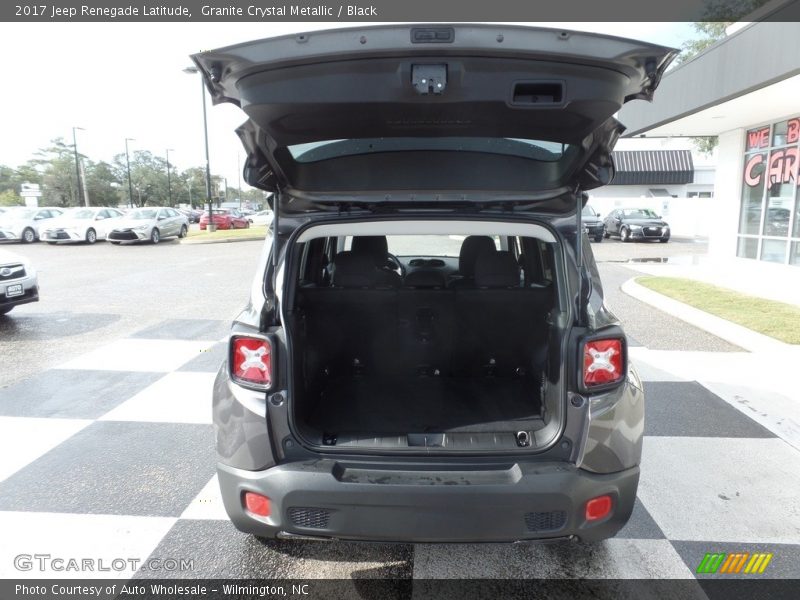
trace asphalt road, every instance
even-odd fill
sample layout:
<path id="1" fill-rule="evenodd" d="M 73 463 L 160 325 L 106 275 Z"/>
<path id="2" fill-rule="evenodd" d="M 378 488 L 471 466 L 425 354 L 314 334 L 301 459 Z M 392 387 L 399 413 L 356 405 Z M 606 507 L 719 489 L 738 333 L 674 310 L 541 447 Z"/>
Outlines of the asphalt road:
<path id="1" fill-rule="evenodd" d="M 4 357 L 0 374 L 0 387 L 42 371 L 107 343 L 168 319 L 211 319 L 232 320 L 245 304 L 263 242 L 182 245 L 173 239 L 155 245 L 148 244 L 115 246 L 101 241 L 91 246 L 82 244 L 50 246 L 40 243 L 29 245 L 3 245 L 10 250 L 29 258 L 39 274 L 40 302 L 16 307 L 6 318 L 0 317 L 0 356 Z"/>
<path id="2" fill-rule="evenodd" d="M 213 432 L 208 420 L 208 393 L 227 324 L 244 305 L 262 243 L 258 242 L 200 245 L 167 242 L 154 246 L 16 246 L 11 249 L 29 257 L 40 271 L 41 302 L 19 307 L 0 320 L 0 453 L 0 529 L 8 544 L 0 546 L 0 577 L 12 577 L 11 553 L 66 551 L 78 556 L 190 557 L 197 561 L 191 575 L 214 577 L 532 577 L 689 578 L 706 551 L 779 551 L 771 567 L 773 576 L 798 577 L 800 546 L 791 545 L 797 531 L 796 451 L 700 384 L 671 376 L 645 381 L 648 411 L 640 492 L 631 522 L 616 538 L 598 545 L 432 545 L 264 543 L 233 530 L 219 504 L 214 473 Z M 638 350 L 736 350 L 732 346 L 624 295 L 618 286 L 636 273 L 623 265 L 630 259 L 689 260 L 705 252 L 705 244 L 677 239 L 668 244 L 623 244 L 610 239 L 592 246 L 602 274 L 608 304 L 620 318 Z M 774 481 L 786 481 L 784 497 L 763 504 L 775 491 Z M 212 345 L 207 357 L 197 355 L 195 338 Z M 185 330 L 193 323 L 206 328 L 207 336 L 198 337 Z M 695 464 L 688 479 L 682 466 Z"/>

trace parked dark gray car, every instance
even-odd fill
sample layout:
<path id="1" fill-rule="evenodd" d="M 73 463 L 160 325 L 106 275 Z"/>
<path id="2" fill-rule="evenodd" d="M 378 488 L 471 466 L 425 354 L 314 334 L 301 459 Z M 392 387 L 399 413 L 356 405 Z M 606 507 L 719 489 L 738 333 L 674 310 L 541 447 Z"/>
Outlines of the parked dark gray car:
<path id="1" fill-rule="evenodd" d="M 669 225 L 657 214 L 653 210 L 645 208 L 619 208 L 611 211 L 604 221 L 604 237 L 618 236 L 622 242 L 627 242 L 641 240 L 657 240 L 663 243 L 668 242 L 671 236 Z"/>
<path id="2" fill-rule="evenodd" d="M 236 528 L 262 537 L 433 542 L 460 542 L 576 538 L 592 541 L 614 536 L 628 520 L 636 498 L 644 421 L 643 385 L 629 363 L 624 332 L 604 304 L 599 274 L 580 218 L 589 190 L 610 182 L 614 172 L 611 150 L 624 127 L 612 117 L 627 100 L 650 99 L 674 51 L 656 45 L 591 34 L 506 26 L 403 26 L 330 31 L 252 42 L 192 56 L 215 102 L 240 105 L 249 119 L 237 130 L 248 155 L 244 176 L 249 184 L 272 193 L 273 218 L 247 305 L 232 325 L 227 359 L 214 382 L 213 405 L 219 480 L 225 507 Z"/>

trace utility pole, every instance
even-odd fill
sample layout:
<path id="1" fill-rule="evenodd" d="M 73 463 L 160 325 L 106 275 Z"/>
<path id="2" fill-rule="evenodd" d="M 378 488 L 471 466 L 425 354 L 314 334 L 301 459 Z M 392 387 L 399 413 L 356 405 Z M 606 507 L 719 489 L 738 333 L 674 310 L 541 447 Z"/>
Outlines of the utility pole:
<path id="1" fill-rule="evenodd" d="M 170 170 L 169 153 L 171 150 L 174 151 L 174 149 L 169 149 L 169 147 L 166 151 L 167 172 L 168 182 L 168 190 L 169 206 L 171 207 L 173 206 L 171 188 L 171 177 Z"/>
<path id="2" fill-rule="evenodd" d="M 77 148 L 76 134 L 76 130 L 80 130 L 85 131 L 85 128 L 72 126 L 74 154 L 76 171 L 77 187 L 76 203 L 80 205 L 81 197 L 83 196 L 82 192 L 81 179 L 79 156 Z M 88 206 L 88 196 L 84 196 L 85 205 Z"/>

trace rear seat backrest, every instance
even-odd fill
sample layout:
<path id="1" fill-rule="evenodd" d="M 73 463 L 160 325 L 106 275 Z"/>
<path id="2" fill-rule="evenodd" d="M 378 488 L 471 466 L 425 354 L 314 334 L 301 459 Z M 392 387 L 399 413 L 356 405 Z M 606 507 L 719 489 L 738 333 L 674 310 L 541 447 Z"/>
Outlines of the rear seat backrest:
<path id="1" fill-rule="evenodd" d="M 445 287 L 446 279 L 444 273 L 438 270 L 419 270 L 410 272 L 405 278 L 403 287 L 398 293 L 398 368 L 401 373 L 427 375 L 449 375 L 451 370 L 455 321 L 454 292 Z"/>
<path id="2" fill-rule="evenodd" d="M 543 368 L 548 330 L 546 319 L 553 302 L 551 288 L 532 289 L 520 287 L 520 267 L 510 252 L 494 252 L 480 255 L 476 263 L 475 278 L 476 289 L 456 289 L 457 338 L 455 371 L 463 375 L 493 374 L 500 376 L 508 376 L 518 373 L 530 374 Z"/>

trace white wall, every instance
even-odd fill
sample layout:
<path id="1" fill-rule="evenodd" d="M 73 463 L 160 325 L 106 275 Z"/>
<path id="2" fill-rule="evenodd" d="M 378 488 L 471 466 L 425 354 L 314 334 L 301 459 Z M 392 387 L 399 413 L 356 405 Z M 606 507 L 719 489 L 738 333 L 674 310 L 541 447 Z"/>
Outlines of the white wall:
<path id="1" fill-rule="evenodd" d="M 715 190 L 715 196 L 719 209 L 715 213 L 709 233 L 709 255 L 736 257 L 738 223 L 740 208 L 740 199 L 743 176 L 745 129 L 736 129 L 719 135 L 717 171 Z"/>
<path id="2" fill-rule="evenodd" d="M 718 210 L 715 198 L 647 198 L 615 197 L 597 197 L 590 193 L 589 204 L 605 218 L 612 209 L 624 207 L 640 207 L 652 209 L 658 214 L 669 224 L 672 235 L 683 237 L 708 237 L 710 233 L 710 223 Z"/>

